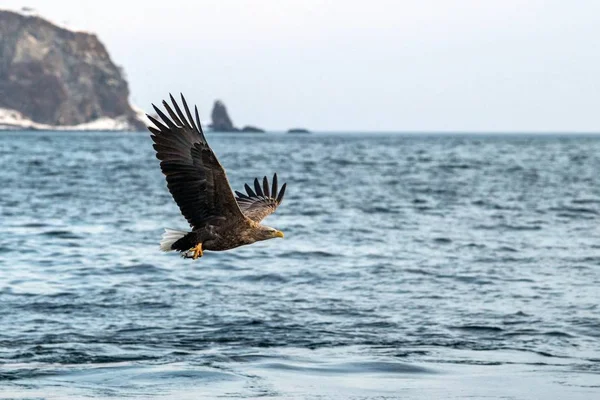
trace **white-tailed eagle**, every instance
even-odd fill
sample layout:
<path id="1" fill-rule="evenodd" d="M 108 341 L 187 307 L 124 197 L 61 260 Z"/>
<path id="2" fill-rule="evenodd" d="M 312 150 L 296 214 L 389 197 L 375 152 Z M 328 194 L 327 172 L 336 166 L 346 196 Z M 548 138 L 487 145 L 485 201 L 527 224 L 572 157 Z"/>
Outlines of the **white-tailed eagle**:
<path id="1" fill-rule="evenodd" d="M 149 128 L 162 171 L 166 178 L 168 188 L 183 215 L 192 227 L 191 232 L 166 229 L 159 247 L 164 251 L 180 251 L 184 257 L 196 259 L 202 256 L 204 250 L 221 251 L 260 241 L 284 236 L 282 231 L 260 224 L 263 219 L 274 212 L 281 203 L 286 189 L 286 184 L 278 188 L 277 174 L 274 175 L 271 184 L 265 176 L 261 183 L 258 179 L 254 180 L 254 189 L 245 184 L 245 193 L 236 191 L 235 196 L 230 187 L 225 171 L 207 142 L 201 126 L 197 107 L 195 107 L 195 122 L 183 95 L 180 95 L 185 115 L 174 98 L 170 96 L 173 108 L 164 100 L 163 105 L 169 116 L 165 115 L 160 109 L 152 104 L 161 121 L 148 115 L 154 126 Z"/>

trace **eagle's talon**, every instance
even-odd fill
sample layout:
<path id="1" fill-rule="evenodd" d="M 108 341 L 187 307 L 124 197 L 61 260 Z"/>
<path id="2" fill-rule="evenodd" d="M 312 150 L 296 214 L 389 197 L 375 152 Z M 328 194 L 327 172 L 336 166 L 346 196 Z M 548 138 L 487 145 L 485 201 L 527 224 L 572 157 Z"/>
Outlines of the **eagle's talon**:
<path id="1" fill-rule="evenodd" d="M 192 258 L 195 260 L 198 258 L 203 256 L 202 243 L 200 243 L 195 247 L 193 248 L 188 251 L 193 251 L 193 254 L 191 258 Z"/>

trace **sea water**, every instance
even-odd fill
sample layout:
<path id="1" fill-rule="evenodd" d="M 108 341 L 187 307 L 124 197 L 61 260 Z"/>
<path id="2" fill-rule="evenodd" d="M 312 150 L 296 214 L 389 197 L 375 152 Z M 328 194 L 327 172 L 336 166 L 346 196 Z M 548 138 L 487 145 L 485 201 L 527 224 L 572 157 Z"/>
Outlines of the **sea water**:
<path id="1" fill-rule="evenodd" d="M 430 399 L 475 398 L 498 399 L 600 399 L 600 137 L 567 135 L 540 136 L 345 134 L 208 134 L 208 138 L 228 174 L 233 189 L 241 190 L 244 183 L 276 173 L 289 186 L 282 206 L 264 222 L 285 232 L 286 238 L 267 241 L 221 253 L 208 252 L 196 262 L 158 251 L 163 228 L 188 228 L 167 189 L 147 133 L 4 132 L 0 138 L 0 398 L 23 399 L 119 398 Z"/>

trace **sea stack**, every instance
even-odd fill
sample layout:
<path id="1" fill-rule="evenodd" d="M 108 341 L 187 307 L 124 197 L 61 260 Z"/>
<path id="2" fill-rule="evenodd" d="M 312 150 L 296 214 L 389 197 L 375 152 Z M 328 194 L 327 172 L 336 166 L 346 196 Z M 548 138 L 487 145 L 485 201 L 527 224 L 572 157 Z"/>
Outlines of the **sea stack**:
<path id="1" fill-rule="evenodd" d="M 213 107 L 211 115 L 212 122 L 211 127 L 213 131 L 222 132 L 235 132 L 239 130 L 234 126 L 232 121 L 228 114 L 227 109 L 223 102 L 219 100 L 216 100 Z"/>

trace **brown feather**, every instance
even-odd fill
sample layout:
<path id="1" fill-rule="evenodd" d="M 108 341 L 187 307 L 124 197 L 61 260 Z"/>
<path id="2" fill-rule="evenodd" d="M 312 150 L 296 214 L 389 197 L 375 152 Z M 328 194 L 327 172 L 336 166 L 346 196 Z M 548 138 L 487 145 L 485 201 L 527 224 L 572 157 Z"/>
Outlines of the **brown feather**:
<path id="1" fill-rule="evenodd" d="M 206 141 L 197 117 L 198 125 L 194 124 L 187 106 L 182 96 L 187 117 L 182 111 L 174 98 L 170 96 L 175 112 L 166 102 L 162 102 L 171 118 L 167 117 L 158 107 L 154 106 L 156 112 L 163 122 L 150 118 L 156 128 L 150 127 L 157 157 L 161 162 L 161 168 L 166 177 L 168 188 L 184 216 L 195 230 L 210 223 L 219 223 L 225 220 L 236 221 L 244 218 L 231 189 L 225 172 L 214 153 Z"/>
<path id="2" fill-rule="evenodd" d="M 254 181 L 254 190 L 247 184 L 244 185 L 247 194 L 236 191 L 236 199 L 241 210 L 245 216 L 258 223 L 275 211 L 281 202 L 286 188 L 286 184 L 283 185 L 281 191 L 277 193 L 278 186 L 277 175 L 274 174 L 271 191 L 266 177 L 263 178 L 263 186 L 262 189 L 257 178 Z"/>

